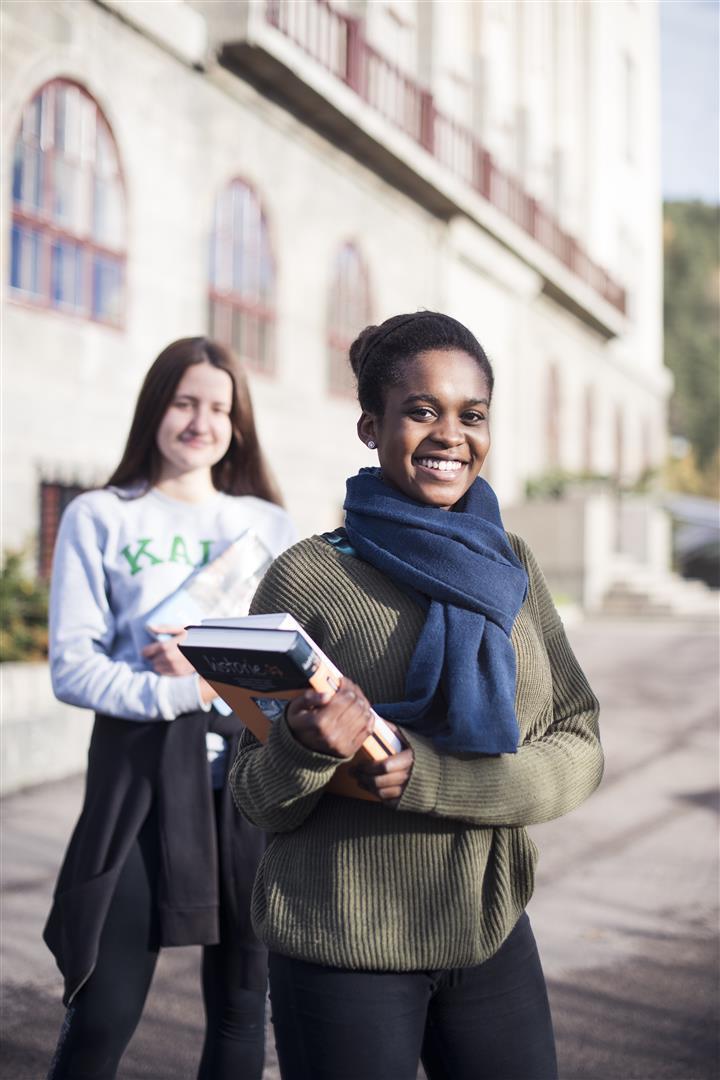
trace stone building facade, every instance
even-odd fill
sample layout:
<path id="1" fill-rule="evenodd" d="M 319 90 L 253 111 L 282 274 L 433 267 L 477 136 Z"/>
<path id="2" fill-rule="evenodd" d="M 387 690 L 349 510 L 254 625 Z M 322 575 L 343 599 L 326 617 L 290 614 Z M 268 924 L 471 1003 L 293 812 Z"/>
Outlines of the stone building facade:
<path id="1" fill-rule="evenodd" d="M 301 533 L 332 527 L 340 520 L 344 478 L 373 459 L 353 434 L 357 412 L 343 359 L 345 346 L 362 324 L 423 307 L 444 310 L 470 325 L 494 361 L 497 378 L 488 473 L 506 507 L 522 501 L 527 481 L 551 470 L 612 475 L 629 485 L 664 460 L 668 378 L 662 365 L 659 152 L 658 12 L 655 2 L 495 0 L 425 2 L 412 0 L 254 0 L 205 3 L 110 0 L 5 0 L 2 37 L 4 488 L 3 545 L 13 549 L 38 540 L 38 566 L 46 573 L 58 512 L 75 489 L 103 482 L 119 458 L 141 376 L 162 347 L 179 336 L 210 332 L 232 343 L 248 365 L 262 439 Z"/>

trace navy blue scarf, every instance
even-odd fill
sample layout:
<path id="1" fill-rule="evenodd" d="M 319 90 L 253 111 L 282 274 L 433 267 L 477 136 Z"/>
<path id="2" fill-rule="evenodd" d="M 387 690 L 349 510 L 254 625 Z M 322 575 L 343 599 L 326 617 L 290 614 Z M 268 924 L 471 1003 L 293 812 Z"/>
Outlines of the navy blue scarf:
<path id="1" fill-rule="evenodd" d="M 458 511 L 446 511 L 418 503 L 383 482 L 378 469 L 364 469 L 347 481 L 345 532 L 358 555 L 400 585 L 410 588 L 429 602 L 427 617 L 419 638 L 407 674 L 403 701 L 374 706 L 379 714 L 432 738 L 438 748 L 448 752 L 477 752 L 493 754 L 517 751 L 519 733 L 515 712 L 515 657 L 509 634 L 527 592 L 527 575 L 508 542 L 493 489 L 479 477 L 465 496 Z M 445 705 L 438 709 L 441 690 Z"/>

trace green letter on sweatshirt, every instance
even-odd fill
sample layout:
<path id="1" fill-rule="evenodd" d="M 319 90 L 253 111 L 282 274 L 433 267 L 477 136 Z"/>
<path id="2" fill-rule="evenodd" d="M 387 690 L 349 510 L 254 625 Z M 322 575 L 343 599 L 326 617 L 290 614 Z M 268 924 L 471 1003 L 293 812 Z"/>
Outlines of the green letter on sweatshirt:
<path id="1" fill-rule="evenodd" d="M 164 561 L 151 553 L 147 547 L 152 538 L 143 538 L 138 541 L 138 546 L 136 551 L 133 555 L 128 544 L 121 550 L 121 554 L 125 556 L 130 566 L 132 576 L 144 569 L 138 564 L 142 555 L 146 556 L 150 561 L 149 565 L 155 565 Z"/>
<path id="2" fill-rule="evenodd" d="M 194 566 L 188 554 L 186 544 L 183 538 L 178 535 L 174 535 L 172 542 L 171 550 L 168 561 L 175 562 L 184 562 L 190 566 Z"/>

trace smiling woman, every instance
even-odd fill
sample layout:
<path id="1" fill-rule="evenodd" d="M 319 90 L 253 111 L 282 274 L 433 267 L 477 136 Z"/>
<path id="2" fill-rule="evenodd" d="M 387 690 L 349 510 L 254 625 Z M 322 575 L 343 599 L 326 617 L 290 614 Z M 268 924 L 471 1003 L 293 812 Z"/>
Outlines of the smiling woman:
<path id="1" fill-rule="evenodd" d="M 430 350 L 421 353 L 408 364 L 397 384 L 387 390 L 382 414 L 363 412 L 358 424 L 358 432 L 362 441 L 375 443 L 384 479 L 412 498 L 442 509 L 449 509 L 459 501 L 478 476 L 490 446 L 489 420 L 490 388 L 488 377 L 474 357 L 461 350 Z"/>
<path id="2" fill-rule="evenodd" d="M 266 843 L 262 832 L 235 816 L 225 782 L 227 767 L 240 733 L 240 721 L 217 710 L 213 688 L 198 677 L 177 648 L 184 635 L 183 591 L 190 575 L 247 536 L 267 563 L 294 540 L 294 529 L 283 511 L 260 450 L 245 375 L 230 351 L 205 337 L 189 337 L 170 343 L 151 365 L 141 388 L 123 457 L 105 488 L 77 496 L 63 516 L 55 552 L 50 605 L 50 658 L 54 692 L 61 700 L 95 711 L 84 804 L 63 864 L 44 936 L 65 978 L 65 1001 L 70 1007 L 49 1077 L 111 1080 L 140 1018 L 161 946 L 199 943 L 204 946 L 202 976 L 206 1029 L 198 1076 L 202 1080 L 260 1080 L 263 1071 L 266 958 L 249 925 L 249 902 L 254 870 Z M 180 625 L 155 625 L 151 614 L 172 595 Z"/>
<path id="3" fill-rule="evenodd" d="M 180 381 L 157 431 L 157 445 L 161 458 L 161 468 L 157 486 L 167 489 L 194 481 L 207 485 L 206 493 L 211 494 L 213 489 L 209 468 L 221 460 L 230 446 L 232 435 L 233 382 L 229 373 L 205 361 L 188 368 Z"/>
<path id="4" fill-rule="evenodd" d="M 363 443 L 378 453 L 379 467 L 363 469 L 347 481 L 345 528 L 302 541 L 275 560 L 251 605 L 255 613 L 291 611 L 348 678 L 333 699 L 307 693 L 294 700 L 263 746 L 245 731 L 231 775 L 232 792 L 244 816 L 273 834 L 256 876 L 252 908 L 254 927 L 271 952 L 269 980 L 282 1080 L 415 1080 L 420 1056 L 429 1080 L 553 1080 L 557 1076 L 553 1035 L 544 979 L 525 907 L 532 894 L 536 851 L 524 827 L 565 814 L 594 791 L 603 770 L 595 699 L 573 656 L 541 573 L 523 540 L 505 533 L 495 495 L 480 473 L 488 451 L 493 372 L 484 351 L 466 326 L 438 312 L 399 315 L 364 330 L 349 350 L 362 412 L 356 428 Z M 376 801 L 357 801 L 325 794 L 327 782 L 367 736 L 371 708 L 395 726 L 406 748 L 384 761 L 357 768 L 354 774 Z"/>

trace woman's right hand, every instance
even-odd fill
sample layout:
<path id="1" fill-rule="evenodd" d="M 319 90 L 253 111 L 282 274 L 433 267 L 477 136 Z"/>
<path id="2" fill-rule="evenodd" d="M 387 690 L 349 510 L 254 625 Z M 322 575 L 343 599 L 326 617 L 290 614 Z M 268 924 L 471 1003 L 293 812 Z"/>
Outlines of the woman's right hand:
<path id="1" fill-rule="evenodd" d="M 370 704 L 360 688 L 348 679 L 343 678 L 337 691 L 333 694 L 308 690 L 291 701 L 286 711 L 287 722 L 295 738 L 309 749 L 321 753 L 342 758 L 351 758 L 372 731 L 374 720 Z"/>

